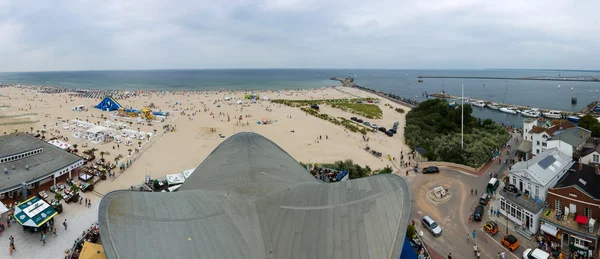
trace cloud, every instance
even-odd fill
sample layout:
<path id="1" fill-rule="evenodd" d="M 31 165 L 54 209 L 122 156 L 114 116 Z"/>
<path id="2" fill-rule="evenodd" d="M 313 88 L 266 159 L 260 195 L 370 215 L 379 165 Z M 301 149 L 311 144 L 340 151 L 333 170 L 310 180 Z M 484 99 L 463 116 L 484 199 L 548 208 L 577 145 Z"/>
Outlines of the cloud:
<path id="1" fill-rule="evenodd" d="M 595 12 L 600 6 L 600 2 L 583 0 L 575 4 L 569 1 L 516 0 L 498 1 L 452 0 L 389 1 L 335 0 L 327 1 L 301 0 L 162 1 L 154 0 L 62 1 L 0 0 L 0 61 L 0 71 L 79 70 L 102 69 L 221 68 L 293 68 L 297 67 L 336 68 L 538 68 L 599 69 L 596 54 L 600 49 L 599 19 Z"/>

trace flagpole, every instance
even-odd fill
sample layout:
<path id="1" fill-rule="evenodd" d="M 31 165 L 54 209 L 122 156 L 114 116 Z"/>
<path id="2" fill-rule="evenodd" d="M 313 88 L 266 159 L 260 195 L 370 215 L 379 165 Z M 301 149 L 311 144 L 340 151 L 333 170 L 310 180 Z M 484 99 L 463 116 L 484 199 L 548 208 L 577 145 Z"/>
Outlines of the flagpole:
<path id="1" fill-rule="evenodd" d="M 461 89 L 461 149 L 464 150 L 464 84 L 462 84 Z"/>

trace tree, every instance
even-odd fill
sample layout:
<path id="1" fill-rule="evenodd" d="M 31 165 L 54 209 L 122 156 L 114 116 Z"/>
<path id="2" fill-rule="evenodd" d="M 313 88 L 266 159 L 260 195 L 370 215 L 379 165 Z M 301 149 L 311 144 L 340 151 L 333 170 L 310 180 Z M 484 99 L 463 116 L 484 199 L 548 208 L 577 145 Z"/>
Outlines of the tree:
<path id="1" fill-rule="evenodd" d="M 15 129 L 15 133 L 18 133 L 18 129 Z"/>
<path id="2" fill-rule="evenodd" d="M 141 149 L 141 146 L 142 142 L 140 141 L 139 140 L 138 145 Z"/>
<path id="3" fill-rule="evenodd" d="M 30 133 L 33 133 L 33 127 L 30 127 Z"/>
<path id="4" fill-rule="evenodd" d="M 101 158 L 101 159 L 105 159 L 103 157 L 105 154 L 105 152 L 103 151 L 100 152 Z"/>
<path id="5" fill-rule="evenodd" d="M 46 127 L 46 124 L 43 124 L 43 128 L 45 131 Z"/>
<path id="6" fill-rule="evenodd" d="M 391 168 L 388 164 L 386 167 L 380 170 L 378 174 L 391 174 L 393 171 L 392 166 Z"/>
<path id="7" fill-rule="evenodd" d="M 132 149 L 128 149 L 129 155 L 130 157 L 131 155 Z"/>
<path id="8" fill-rule="evenodd" d="M 591 114 L 587 114 L 581 118 L 578 124 L 578 126 L 589 130 L 592 131 L 592 136 L 595 137 L 600 137 L 600 124 L 597 119 L 590 115 Z"/>
<path id="9" fill-rule="evenodd" d="M 42 138 L 45 138 L 45 135 L 46 131 L 44 130 L 41 131 Z"/>

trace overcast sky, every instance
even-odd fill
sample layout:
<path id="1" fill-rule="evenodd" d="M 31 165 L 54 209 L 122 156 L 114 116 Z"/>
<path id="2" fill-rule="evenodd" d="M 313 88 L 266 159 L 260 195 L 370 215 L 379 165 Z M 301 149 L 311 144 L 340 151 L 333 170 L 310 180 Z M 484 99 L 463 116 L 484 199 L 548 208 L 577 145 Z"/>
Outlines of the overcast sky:
<path id="1" fill-rule="evenodd" d="M 0 0 L 0 71 L 34 71 L 120 69 L 235 68 L 504 68 L 600 69 L 600 1 L 524 0 L 484 1 L 480 0 L 392 0 L 388 1 L 342 0 L 255 0 L 191 1 L 95 0 L 66 1 Z"/>

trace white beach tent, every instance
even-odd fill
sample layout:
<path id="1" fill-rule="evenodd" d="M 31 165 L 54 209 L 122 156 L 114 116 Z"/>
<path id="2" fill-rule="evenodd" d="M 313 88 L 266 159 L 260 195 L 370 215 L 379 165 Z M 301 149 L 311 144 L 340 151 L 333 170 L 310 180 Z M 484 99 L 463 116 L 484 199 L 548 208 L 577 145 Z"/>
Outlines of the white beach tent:
<path id="1" fill-rule="evenodd" d="M 185 177 L 181 174 L 170 174 L 172 175 L 167 175 L 166 178 L 169 185 L 182 184 L 185 182 Z"/>
<path id="2" fill-rule="evenodd" d="M 227 101 L 232 100 L 230 99 L 232 98 L 228 97 L 223 98 Z"/>
<path id="3" fill-rule="evenodd" d="M 243 101 L 239 100 L 238 99 L 237 104 L 243 104 Z"/>
<path id="4" fill-rule="evenodd" d="M 182 184 L 176 184 L 178 185 L 174 185 L 168 188 L 169 192 L 174 192 L 182 186 Z"/>
<path id="5" fill-rule="evenodd" d="M 186 178 L 184 179 L 188 179 L 195 170 L 195 168 L 190 169 L 186 170 L 184 170 L 181 174 Z"/>
<path id="6" fill-rule="evenodd" d="M 264 101 L 268 101 L 269 99 L 269 97 L 265 96 L 263 96 L 262 99 Z"/>
<path id="7" fill-rule="evenodd" d="M 59 140 L 52 140 L 48 142 L 48 143 L 57 147 L 64 150 L 68 148 L 72 146 L 67 143 L 63 142 Z"/>

